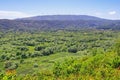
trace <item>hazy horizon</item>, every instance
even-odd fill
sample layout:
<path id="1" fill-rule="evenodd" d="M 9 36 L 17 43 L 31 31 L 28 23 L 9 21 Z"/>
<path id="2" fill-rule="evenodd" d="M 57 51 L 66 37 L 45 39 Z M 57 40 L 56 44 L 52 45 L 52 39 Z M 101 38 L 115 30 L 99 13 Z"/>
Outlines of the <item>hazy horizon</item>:
<path id="1" fill-rule="evenodd" d="M 93 16 L 106 19 L 120 20 L 120 14 L 119 16 L 120 10 L 119 6 L 120 0 L 58 0 L 60 1 L 56 0 L 11 0 L 13 1 L 9 0 L 1 0 L 0 5 L 0 19 L 12 19 L 28 17 L 38 16 L 51 15 L 86 15 Z"/>

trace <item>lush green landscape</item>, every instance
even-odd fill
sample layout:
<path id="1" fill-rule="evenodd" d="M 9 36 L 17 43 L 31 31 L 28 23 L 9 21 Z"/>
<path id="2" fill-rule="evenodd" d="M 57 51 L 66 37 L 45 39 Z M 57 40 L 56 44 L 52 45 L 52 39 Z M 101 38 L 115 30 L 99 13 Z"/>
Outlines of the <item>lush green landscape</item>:
<path id="1" fill-rule="evenodd" d="M 86 29 L 84 30 L 80 29 L 82 30 L 65 30 L 45 31 L 32 31 L 27 32 L 19 31 L 1 31 L 0 34 L 0 80 L 119 80 L 120 78 L 120 36 L 120 32 L 118 31 L 106 30 Z"/>
<path id="2" fill-rule="evenodd" d="M 120 80 L 120 5 L 120 0 L 1 0 L 0 3 L 0 80 Z"/>

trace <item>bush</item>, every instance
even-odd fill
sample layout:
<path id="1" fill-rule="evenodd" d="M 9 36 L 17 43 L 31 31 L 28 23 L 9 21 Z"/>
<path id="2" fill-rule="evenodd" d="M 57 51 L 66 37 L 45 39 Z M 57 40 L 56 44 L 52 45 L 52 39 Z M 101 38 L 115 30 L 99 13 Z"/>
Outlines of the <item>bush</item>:
<path id="1" fill-rule="evenodd" d="M 45 49 L 45 47 L 43 46 L 37 46 L 36 48 L 35 46 L 35 51 L 39 51 L 43 49 Z"/>
<path id="2" fill-rule="evenodd" d="M 34 65 L 34 68 L 37 68 L 38 66 L 38 64 L 36 62 Z"/>
<path id="3" fill-rule="evenodd" d="M 12 66 L 12 62 L 6 62 L 4 66 L 4 68 L 10 68 L 8 67 Z"/>
<path id="4" fill-rule="evenodd" d="M 68 50 L 68 52 L 75 53 L 77 52 L 77 48 L 73 47 L 70 47 Z"/>
<path id="5" fill-rule="evenodd" d="M 118 56 L 120 56 L 120 41 L 117 41 L 115 45 L 115 51 L 116 51 Z"/>
<path id="6" fill-rule="evenodd" d="M 1 59 L 4 60 L 7 56 L 3 54 L 2 56 L 1 54 Z"/>
<path id="7" fill-rule="evenodd" d="M 36 57 L 41 56 L 43 55 L 39 52 L 33 52 L 35 53 L 31 54 L 31 57 Z"/>
<path id="8" fill-rule="evenodd" d="M 28 51 L 28 48 L 24 46 L 20 46 L 22 47 L 18 47 L 19 50 L 24 51 Z"/>
<path id="9" fill-rule="evenodd" d="M 112 62 L 112 66 L 113 68 L 117 68 L 120 67 L 120 57 L 115 57 Z"/>
<path id="10" fill-rule="evenodd" d="M 46 56 L 54 53 L 54 50 L 51 48 L 47 48 L 43 50 L 41 54 L 44 54 L 42 55 Z"/>
<path id="11" fill-rule="evenodd" d="M 22 60 L 23 59 L 27 58 L 27 54 L 23 53 L 21 55 Z"/>
<path id="12" fill-rule="evenodd" d="M 55 76 L 55 77 L 66 76 L 73 74 L 75 74 L 75 75 L 79 73 L 81 67 L 81 63 L 79 63 L 76 59 L 70 58 L 66 59 L 63 63 L 57 62 L 56 62 L 54 66 L 53 73 Z"/>
<path id="13" fill-rule="evenodd" d="M 16 56 L 18 56 L 22 54 L 22 52 L 18 51 L 17 53 L 16 51 Z"/>
<path id="14" fill-rule="evenodd" d="M 17 69 L 18 67 L 18 63 L 14 63 L 9 61 L 10 62 L 6 62 L 4 66 L 5 69 Z"/>
<path id="15" fill-rule="evenodd" d="M 28 46 L 35 46 L 36 45 L 35 42 L 24 42 L 23 44 L 27 45 Z"/>
<path id="16" fill-rule="evenodd" d="M 24 60 L 22 58 L 20 61 L 20 64 L 24 62 Z"/>

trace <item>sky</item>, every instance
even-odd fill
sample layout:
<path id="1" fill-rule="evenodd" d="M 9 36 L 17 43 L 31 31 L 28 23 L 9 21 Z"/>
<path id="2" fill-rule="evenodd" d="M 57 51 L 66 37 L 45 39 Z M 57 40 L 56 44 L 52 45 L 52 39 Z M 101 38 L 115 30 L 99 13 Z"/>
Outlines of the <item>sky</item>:
<path id="1" fill-rule="evenodd" d="M 0 0 L 0 19 L 12 19 L 26 17 L 36 16 L 47 15 L 87 15 L 94 16 L 107 19 L 120 20 L 120 0 Z"/>

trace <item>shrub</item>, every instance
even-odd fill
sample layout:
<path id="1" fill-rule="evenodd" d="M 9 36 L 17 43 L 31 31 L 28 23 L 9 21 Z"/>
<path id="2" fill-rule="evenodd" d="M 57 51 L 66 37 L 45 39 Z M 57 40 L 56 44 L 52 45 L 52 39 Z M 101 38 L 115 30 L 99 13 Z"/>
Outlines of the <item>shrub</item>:
<path id="1" fill-rule="evenodd" d="M 115 51 L 116 51 L 118 56 L 120 56 L 120 41 L 117 41 L 115 45 Z"/>
<path id="2" fill-rule="evenodd" d="M 35 51 L 39 51 L 43 49 L 45 49 L 45 47 L 43 46 L 37 46 L 36 48 L 35 46 Z"/>
<path id="3" fill-rule="evenodd" d="M 53 73 L 55 77 L 66 76 L 73 74 L 75 75 L 79 73 L 81 67 L 81 63 L 80 63 L 76 60 L 72 58 L 67 58 L 69 59 L 64 59 L 66 60 L 62 63 L 58 62 L 56 62 L 54 66 Z"/>
<path id="4" fill-rule="evenodd" d="M 5 63 L 4 68 L 7 69 L 17 69 L 18 67 L 18 63 L 14 63 L 9 61 Z"/>
<path id="5" fill-rule="evenodd" d="M 22 54 L 22 52 L 18 51 L 17 53 L 16 51 L 16 56 L 18 56 Z"/>
<path id="6" fill-rule="evenodd" d="M 23 53 L 21 55 L 22 60 L 23 59 L 27 58 L 27 54 Z"/>
<path id="7" fill-rule="evenodd" d="M 112 66 L 113 68 L 117 68 L 120 67 L 120 57 L 115 57 L 112 62 Z"/>
<path id="8" fill-rule="evenodd" d="M 38 64 L 36 62 L 34 65 L 34 68 L 37 68 L 38 66 Z"/>
<path id="9" fill-rule="evenodd" d="M 20 46 L 22 47 L 18 47 L 19 50 L 24 51 L 28 51 L 28 48 L 24 46 Z"/>
<path id="10" fill-rule="evenodd" d="M 36 57 L 41 56 L 43 55 L 39 52 L 33 52 L 35 53 L 31 54 L 31 57 Z"/>
<path id="11" fill-rule="evenodd" d="M 43 50 L 41 54 L 44 54 L 42 55 L 46 56 L 54 53 L 54 50 L 51 48 L 47 48 Z"/>
<path id="12" fill-rule="evenodd" d="M 31 41 L 27 42 L 22 43 L 28 46 L 35 46 L 36 45 L 35 42 L 29 42 Z"/>
<path id="13" fill-rule="evenodd" d="M 12 62 L 6 62 L 4 66 L 4 68 L 10 68 L 8 67 L 12 66 Z"/>
<path id="14" fill-rule="evenodd" d="M 77 52 L 77 48 L 73 47 L 70 47 L 68 50 L 68 52 L 75 53 Z"/>
<path id="15" fill-rule="evenodd" d="M 1 54 L 1 59 L 4 60 L 7 56 L 3 54 L 2 56 Z"/>
<path id="16" fill-rule="evenodd" d="M 20 64 L 24 62 L 24 60 L 22 58 L 20 61 Z"/>

